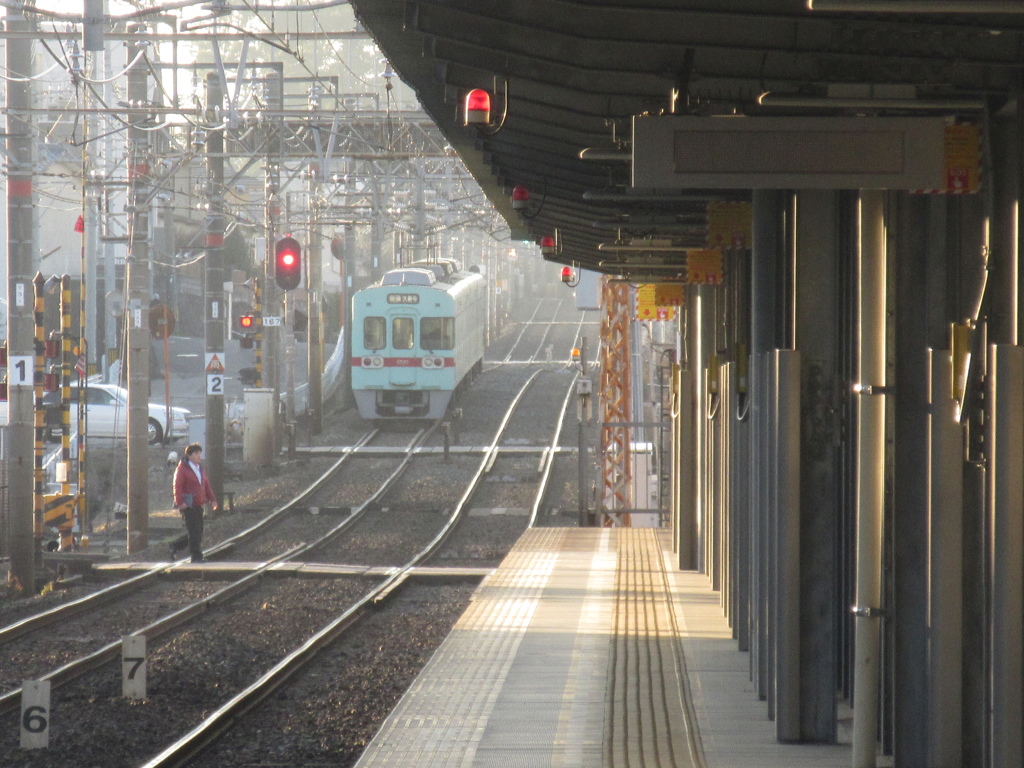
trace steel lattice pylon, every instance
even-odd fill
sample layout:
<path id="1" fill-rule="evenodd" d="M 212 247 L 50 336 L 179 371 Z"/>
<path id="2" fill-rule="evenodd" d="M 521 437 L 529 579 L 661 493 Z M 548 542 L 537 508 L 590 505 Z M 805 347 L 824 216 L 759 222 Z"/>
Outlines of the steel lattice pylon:
<path id="1" fill-rule="evenodd" d="M 629 525 L 629 518 L 618 513 L 632 507 L 631 490 L 630 428 L 626 425 L 630 420 L 630 353 L 629 332 L 631 316 L 631 290 L 628 284 L 605 282 L 603 289 L 603 301 L 605 312 L 601 328 L 601 382 L 599 393 L 602 418 L 601 445 L 603 483 L 602 492 L 602 526 Z"/>

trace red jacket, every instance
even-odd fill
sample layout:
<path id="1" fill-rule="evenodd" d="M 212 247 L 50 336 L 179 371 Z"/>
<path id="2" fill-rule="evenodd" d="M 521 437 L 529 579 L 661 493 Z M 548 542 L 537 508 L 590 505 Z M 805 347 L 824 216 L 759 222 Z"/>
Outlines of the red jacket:
<path id="1" fill-rule="evenodd" d="M 202 473 L 202 483 L 199 479 L 186 458 L 183 458 L 175 470 L 173 483 L 175 508 L 179 508 L 186 504 L 185 496 L 189 493 L 192 497 L 192 506 L 201 506 L 206 503 L 210 503 L 216 507 L 217 503 L 204 466 Z"/>

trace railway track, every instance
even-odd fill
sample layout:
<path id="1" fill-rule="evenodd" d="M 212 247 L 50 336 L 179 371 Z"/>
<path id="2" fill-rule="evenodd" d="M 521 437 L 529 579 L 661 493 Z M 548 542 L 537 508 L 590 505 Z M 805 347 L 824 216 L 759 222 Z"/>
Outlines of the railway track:
<path id="1" fill-rule="evenodd" d="M 138 631 L 151 643 L 177 629 L 171 639 L 161 641 L 152 662 L 166 667 L 181 666 L 181 655 L 170 651 L 183 635 L 193 641 L 212 617 L 217 617 L 214 623 L 228 622 L 221 614 L 235 612 L 258 616 L 263 611 L 271 612 L 276 604 L 295 602 L 297 585 L 305 586 L 304 592 L 318 592 L 317 605 L 322 600 L 335 605 L 345 600 L 352 606 L 311 634 L 309 629 L 299 629 L 299 634 L 309 634 L 301 645 L 285 655 L 278 650 L 261 649 L 260 660 L 275 654 L 282 659 L 260 678 L 218 708 L 214 714 L 196 716 L 203 724 L 146 765 L 170 765 L 183 764 L 181 755 L 191 755 L 208 743 L 214 730 L 230 728 L 242 712 L 269 695 L 267 691 L 280 684 L 365 614 L 371 606 L 383 604 L 404 585 L 416 569 L 440 551 L 465 515 L 469 502 L 487 472 L 494 469 L 502 451 L 511 446 L 500 444 L 515 411 L 515 405 L 542 372 L 537 371 L 521 387 L 516 400 L 507 411 L 491 442 L 476 460 L 477 468 L 453 505 L 438 519 L 432 535 L 421 533 L 412 544 L 415 553 L 403 561 L 366 571 L 376 584 L 369 586 L 364 579 L 269 580 L 264 577 L 271 572 L 279 573 L 286 563 L 315 556 L 319 561 L 332 550 L 340 533 L 371 513 L 385 523 L 394 523 L 393 504 L 376 502 L 380 494 L 368 499 L 341 524 L 332 526 L 317 540 L 305 543 L 253 567 L 252 572 Z M 258 525 L 209 550 L 210 554 L 229 556 L 241 552 L 248 542 L 268 533 L 304 508 L 308 514 L 310 500 L 323 493 L 345 465 L 356 462 L 359 449 L 348 453 L 308 489 Z M 77 677 L 115 659 L 120 650 L 120 642 L 111 642 L 100 649 L 45 676 L 55 683 L 66 686 Z M 149 584 L 161 574 L 170 575 L 183 568 L 164 564 L 151 569 L 134 581 L 136 586 Z M 424 432 L 410 441 L 406 451 L 407 457 L 437 458 L 436 454 L 425 453 L 423 443 L 428 434 Z M 271 636 L 281 634 L 293 618 L 274 619 L 269 614 L 264 625 Z M 556 432 L 547 449 L 539 449 L 538 469 L 549 467 L 558 439 Z M 94 695 L 93 699 L 104 701 L 101 708 L 124 709 L 124 699 Z M 14 706 L 17 691 L 9 691 L 0 701 L 0 708 Z M 570 390 L 566 388 L 559 414 L 551 420 L 560 426 Z M 129 588 L 119 585 L 107 599 L 115 599 Z M 389 486 L 404 469 L 395 471 L 384 486 Z M 79 695 L 84 695 L 90 684 L 81 681 Z M 321 612 L 312 611 L 308 622 L 313 624 Z M 10 640 L 31 630 L 7 633 Z M 146 748 L 141 745 L 133 760 L 146 753 Z M 144 722 L 134 731 L 148 733 Z M 561 376 L 566 382 L 573 378 L 563 372 Z M 76 610 L 90 610 L 87 604 L 82 604 Z M 537 508 L 543 495 L 540 490 L 537 494 Z M 539 389 L 547 394 L 551 383 Z M 366 446 L 373 437 L 369 434 L 362 445 Z M 402 462 L 403 467 L 409 467 L 410 458 Z M 90 698 L 91 710 L 96 710 L 95 702 Z M 4 643 L 4 634 L 0 630 L 0 643 Z M 529 410 L 536 411 L 539 406 L 535 403 Z M 201 622 L 195 622 L 196 616 L 204 616 Z M 101 598 L 97 596 L 91 605 L 96 605 Z M 545 371 L 544 376 L 556 375 Z"/>

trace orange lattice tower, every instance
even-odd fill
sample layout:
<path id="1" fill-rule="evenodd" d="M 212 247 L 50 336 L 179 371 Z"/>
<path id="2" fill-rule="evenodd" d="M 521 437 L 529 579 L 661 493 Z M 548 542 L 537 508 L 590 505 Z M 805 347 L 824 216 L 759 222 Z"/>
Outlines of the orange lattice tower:
<path id="1" fill-rule="evenodd" d="M 603 485 L 602 492 L 602 526 L 629 525 L 629 516 L 619 512 L 632 507 L 631 488 L 630 427 L 630 350 L 631 290 L 628 284 L 605 282 L 603 290 L 603 303 L 605 311 L 601 329 L 601 384 L 599 391 L 602 418 L 601 443 Z"/>

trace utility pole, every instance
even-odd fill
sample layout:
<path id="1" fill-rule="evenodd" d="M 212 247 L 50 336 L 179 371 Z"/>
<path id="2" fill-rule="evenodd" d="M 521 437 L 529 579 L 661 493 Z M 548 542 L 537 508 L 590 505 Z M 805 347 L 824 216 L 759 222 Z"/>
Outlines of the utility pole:
<path id="1" fill-rule="evenodd" d="M 8 497 L 10 513 L 9 538 L 11 558 L 8 582 L 32 594 L 35 590 L 35 558 L 33 492 L 34 441 L 33 436 L 33 375 L 34 345 L 33 266 L 36 249 L 33 220 L 34 137 L 29 109 L 32 105 L 31 70 L 32 43 L 30 38 L 14 36 L 6 41 L 6 81 L 7 187 L 7 239 L 8 257 L 7 320 L 9 447 Z M 8 8 L 5 28 L 9 32 L 33 32 L 35 26 L 25 15 Z"/>
<path id="2" fill-rule="evenodd" d="M 208 207 L 205 225 L 205 290 L 206 298 L 205 343 L 207 363 L 206 428 L 204 451 L 206 470 L 217 501 L 223 501 L 224 447 L 224 377 L 225 359 L 224 344 L 225 322 L 231 319 L 225 317 L 223 251 L 225 226 L 224 211 L 224 127 L 218 125 L 207 133 L 207 197 Z M 213 72 L 207 74 L 207 122 L 212 123 L 220 122 L 223 95 L 219 73 Z M 215 364 L 213 360 L 219 360 L 219 367 Z"/>
<path id="3" fill-rule="evenodd" d="M 133 118 L 128 130 L 128 198 L 129 240 L 126 264 L 127 312 L 125 316 L 127 327 L 127 382 L 128 386 L 127 447 L 128 554 L 148 548 L 149 483 L 148 438 L 148 419 L 150 348 L 149 307 L 149 230 L 148 199 L 150 170 L 149 161 L 149 132 L 145 127 L 148 117 Z M 147 42 L 143 24 L 134 27 L 138 36 L 136 44 L 128 47 L 128 63 L 132 62 L 139 51 L 143 51 L 143 56 L 128 73 L 128 97 L 132 104 L 148 104 L 148 72 L 144 62 Z"/>
<path id="4" fill-rule="evenodd" d="M 311 434 L 321 434 L 323 427 L 323 399 L 322 392 L 323 350 L 321 341 L 322 243 L 320 232 L 318 193 L 320 169 L 316 163 L 310 165 L 308 175 L 308 211 L 309 219 L 306 267 L 307 307 L 307 363 L 308 369 L 307 408 Z"/>
<path id="5" fill-rule="evenodd" d="M 581 528 L 589 526 L 589 503 L 586 485 L 587 481 L 586 467 L 589 456 L 587 448 L 585 427 L 590 421 L 591 396 L 592 389 L 587 370 L 587 336 L 581 339 L 580 354 L 580 376 L 577 381 L 578 413 L 578 526 Z"/>

